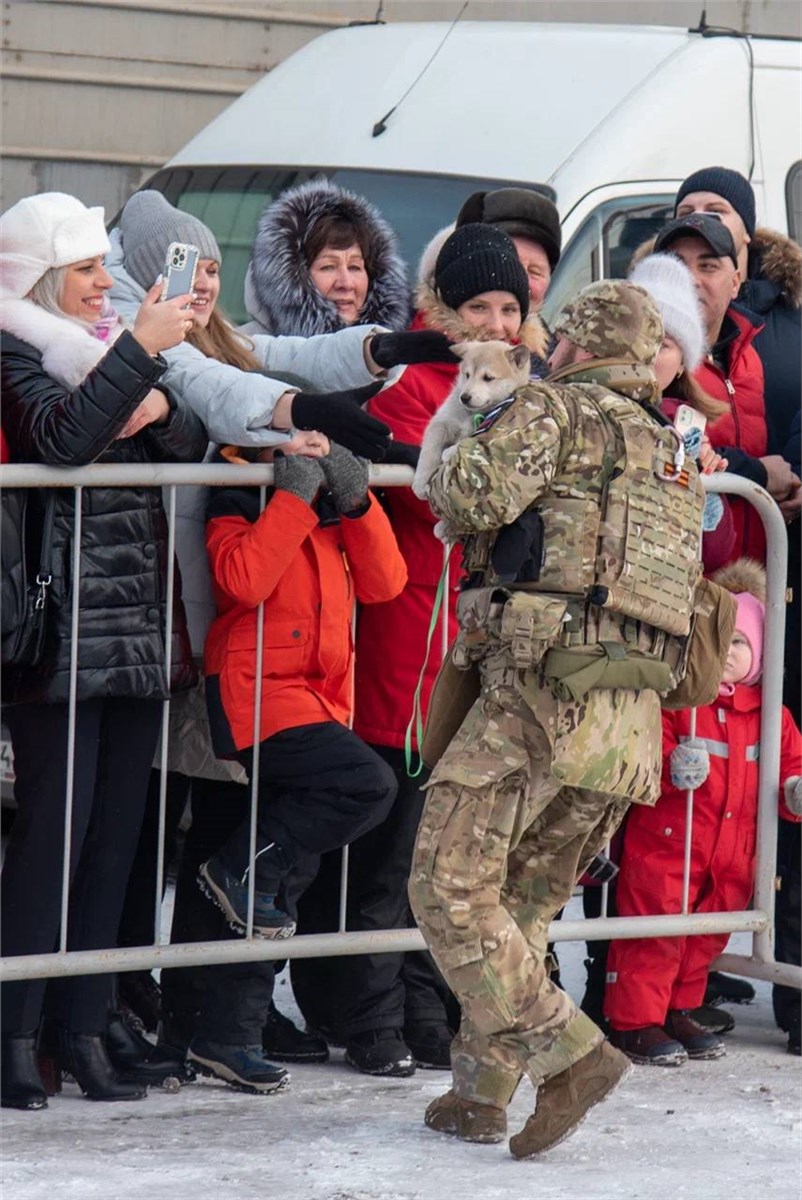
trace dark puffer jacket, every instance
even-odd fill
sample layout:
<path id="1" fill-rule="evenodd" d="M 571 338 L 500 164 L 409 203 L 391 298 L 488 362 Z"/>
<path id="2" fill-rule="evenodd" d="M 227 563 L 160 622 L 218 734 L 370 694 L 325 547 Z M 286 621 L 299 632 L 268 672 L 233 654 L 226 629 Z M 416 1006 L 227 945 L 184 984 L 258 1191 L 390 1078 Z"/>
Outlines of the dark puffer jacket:
<path id="1" fill-rule="evenodd" d="M 802 249 L 787 237 L 763 228 L 758 228 L 749 249 L 749 276 L 739 293 L 739 300 L 765 323 L 753 344 L 763 364 L 765 383 L 765 412 L 768 431 L 767 454 L 783 454 L 794 419 L 799 410 L 802 385 Z"/>
<path id="2" fill-rule="evenodd" d="M 160 699 L 168 694 L 164 668 L 166 615 L 167 525 L 159 488 L 97 488 L 83 490 L 77 687 L 79 700 L 113 696 Z M 102 359 L 72 391 L 43 370 L 41 351 L 5 330 L 1 340 L 3 425 L 13 462 L 38 462 L 60 467 L 102 463 L 137 463 L 203 459 L 207 444 L 204 428 L 193 412 L 172 407 L 166 424 L 149 426 L 130 439 L 113 440 L 164 371 L 165 363 L 148 355 L 130 333 L 124 331 Z M 74 492 L 61 488 L 57 495 L 52 555 L 52 584 L 44 664 L 35 671 L 3 674 L 3 700 L 65 702 L 69 694 L 72 553 L 74 521 Z M 195 680 L 182 604 L 178 592 L 174 606 L 172 688 L 189 687 Z"/>
<path id="3" fill-rule="evenodd" d="M 320 294 L 311 279 L 304 250 L 310 233 L 322 217 L 337 217 L 364 231 L 370 248 L 367 256 L 373 265 L 366 301 L 358 319 L 360 325 L 377 324 L 397 331 L 407 329 L 412 310 L 405 266 L 398 253 L 396 235 L 370 202 L 326 180 L 313 180 L 285 192 L 263 212 L 258 225 L 245 284 L 245 303 L 254 323 L 244 326 L 245 332 L 308 337 L 340 330 L 345 327 L 335 305 Z"/>

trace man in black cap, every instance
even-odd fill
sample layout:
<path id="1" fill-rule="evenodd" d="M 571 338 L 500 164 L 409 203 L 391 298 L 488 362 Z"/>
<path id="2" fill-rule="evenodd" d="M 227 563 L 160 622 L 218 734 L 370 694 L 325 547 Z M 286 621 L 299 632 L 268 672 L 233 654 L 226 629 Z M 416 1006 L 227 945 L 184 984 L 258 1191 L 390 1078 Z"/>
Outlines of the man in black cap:
<path id="1" fill-rule="evenodd" d="M 561 251 L 561 230 L 558 210 L 548 197 L 532 189 L 509 187 L 487 192 L 476 192 L 465 201 L 456 219 L 456 228 L 469 224 L 490 225 L 503 231 L 511 238 L 528 277 L 531 311 L 537 312 L 542 304 Z"/>
<path id="2" fill-rule="evenodd" d="M 707 360 L 695 371 L 695 378 L 705 391 L 726 403 L 734 415 L 717 421 L 719 439 L 712 442 L 728 459 L 731 470 L 767 488 L 779 503 L 794 497 L 801 483 L 781 454 L 766 454 L 767 438 L 763 365 L 752 343 L 763 324 L 753 314 L 733 303 L 740 292 L 741 280 L 737 252 L 729 230 L 717 216 L 705 213 L 693 213 L 669 222 L 658 234 L 654 244 L 655 252 L 669 251 L 684 261 L 694 278 L 710 349 Z M 765 546 L 758 523 L 746 509 L 738 520 L 743 504 L 732 502 L 740 539 L 735 552 L 764 558 Z"/>

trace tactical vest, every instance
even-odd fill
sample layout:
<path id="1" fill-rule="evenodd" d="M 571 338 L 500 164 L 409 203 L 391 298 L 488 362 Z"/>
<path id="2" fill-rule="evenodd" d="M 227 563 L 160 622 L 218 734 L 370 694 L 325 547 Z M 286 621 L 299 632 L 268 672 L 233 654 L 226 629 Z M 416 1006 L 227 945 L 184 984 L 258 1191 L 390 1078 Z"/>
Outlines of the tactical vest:
<path id="1" fill-rule="evenodd" d="M 589 678 L 590 686 L 634 686 L 669 691 L 682 677 L 696 586 L 701 574 L 700 549 L 703 491 L 695 463 L 684 461 L 683 445 L 672 429 L 658 425 L 638 404 L 597 384 L 589 374 L 588 384 L 573 376 L 569 383 L 581 385 L 582 405 L 576 403 L 576 387 L 560 389 L 573 427 L 587 415 L 588 401 L 607 428 L 606 444 L 597 461 L 570 475 L 569 495 L 559 494 L 559 471 L 553 489 L 532 506 L 542 522 L 542 549 L 537 579 L 522 583 L 501 581 L 490 562 L 499 530 L 466 538 L 463 557 L 470 585 L 457 604 L 462 630 L 454 661 L 483 658 L 487 641 L 507 645 L 516 667 L 533 667 L 547 653 L 546 673 L 576 699 Z M 558 683 L 579 672 L 575 687 Z"/>

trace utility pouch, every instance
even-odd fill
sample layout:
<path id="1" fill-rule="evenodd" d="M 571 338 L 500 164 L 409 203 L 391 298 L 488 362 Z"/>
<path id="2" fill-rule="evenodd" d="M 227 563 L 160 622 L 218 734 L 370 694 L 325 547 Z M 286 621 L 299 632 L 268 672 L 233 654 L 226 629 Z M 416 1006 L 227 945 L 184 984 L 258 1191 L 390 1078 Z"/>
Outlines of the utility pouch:
<path id="1" fill-rule="evenodd" d="M 468 669 L 470 664 L 483 658 L 498 629 L 498 622 L 502 609 L 502 604 L 498 602 L 498 590 L 493 587 L 480 587 L 463 590 L 457 597 L 456 612 L 460 627 L 460 632 L 454 646 L 453 655 L 454 665 L 460 669 Z"/>
<path id="2" fill-rule="evenodd" d="M 591 690 L 621 688 L 635 690 L 649 689 L 663 694 L 676 685 L 676 679 L 668 663 L 616 642 L 600 642 L 586 647 L 568 648 L 555 647 L 549 650 L 544 659 L 542 671 L 545 680 L 558 700 L 580 702 Z"/>
<path id="3" fill-rule="evenodd" d="M 533 592 L 513 592 L 504 604 L 500 624 L 500 641 L 508 649 L 516 669 L 527 670 L 538 665 L 546 652 L 560 636 L 567 615 L 568 603 L 566 599 Z"/>

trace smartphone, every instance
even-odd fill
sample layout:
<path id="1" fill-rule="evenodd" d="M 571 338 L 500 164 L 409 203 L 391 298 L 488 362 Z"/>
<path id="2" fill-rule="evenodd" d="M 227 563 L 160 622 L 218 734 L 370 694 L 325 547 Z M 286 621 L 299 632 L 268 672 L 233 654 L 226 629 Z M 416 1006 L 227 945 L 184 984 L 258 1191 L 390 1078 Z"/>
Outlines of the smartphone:
<path id="1" fill-rule="evenodd" d="M 706 417 L 702 414 L 690 406 L 685 404 L 680 404 L 676 411 L 673 424 L 678 433 L 682 436 L 693 428 L 699 429 L 702 434 L 704 434 L 707 422 Z"/>
<path id="2" fill-rule="evenodd" d="M 167 300 L 192 292 L 199 256 L 199 248 L 191 244 L 173 242 L 168 247 L 163 276 L 161 300 Z"/>

